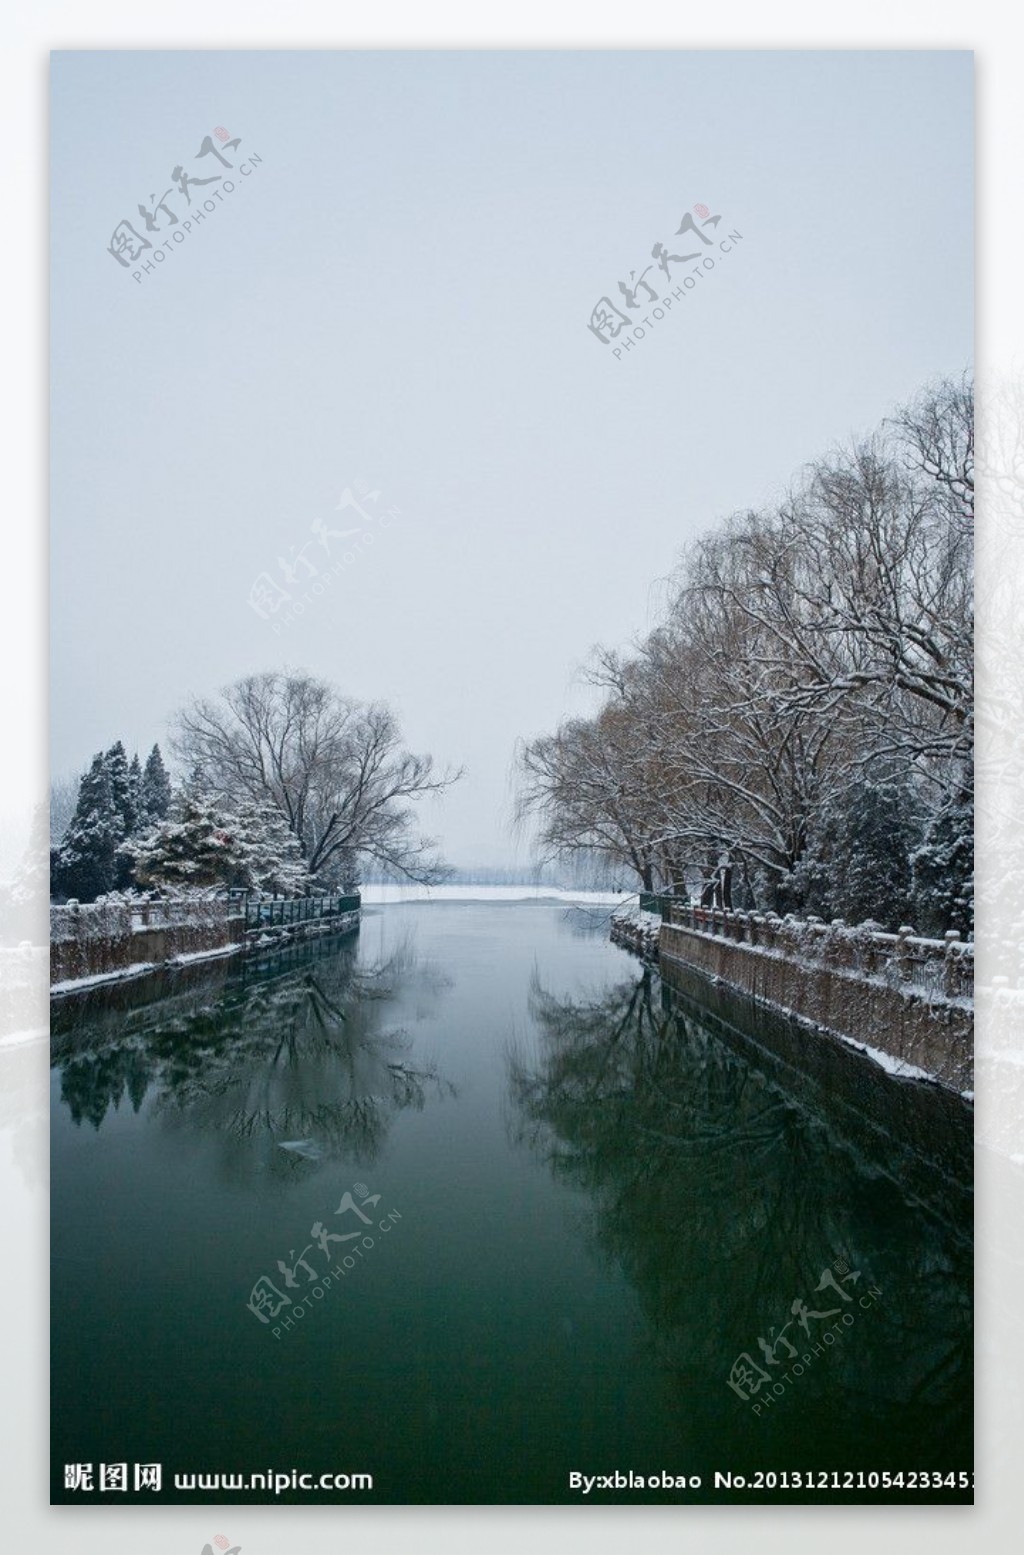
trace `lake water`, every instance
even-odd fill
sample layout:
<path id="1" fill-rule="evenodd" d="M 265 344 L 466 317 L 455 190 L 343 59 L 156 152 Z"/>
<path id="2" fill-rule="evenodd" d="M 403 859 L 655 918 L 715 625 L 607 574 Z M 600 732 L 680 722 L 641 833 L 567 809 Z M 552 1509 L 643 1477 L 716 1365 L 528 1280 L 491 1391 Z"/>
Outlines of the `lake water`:
<path id="1" fill-rule="evenodd" d="M 56 1003 L 52 1108 L 53 1500 L 58 1501 L 549 1503 L 581 1501 L 570 1474 L 700 1477 L 701 1485 L 593 1488 L 588 1501 L 971 1501 L 970 1487 L 920 1488 L 920 1473 L 972 1471 L 971 1108 L 935 1087 L 891 1080 L 861 1055 L 682 979 L 675 993 L 607 939 L 607 913 L 520 902 L 396 904 L 366 911 L 360 934 L 243 963 L 225 959 Z M 175 1474 L 372 1473 L 373 1490 L 174 1488 Z M 128 1493 L 64 1491 L 64 1463 L 129 1464 Z M 131 1488 L 134 1463 L 162 1465 L 160 1494 Z M 906 1479 L 887 1493 L 855 1477 L 883 1471 Z M 715 1490 L 715 1472 L 746 1476 L 748 1485 Z"/>

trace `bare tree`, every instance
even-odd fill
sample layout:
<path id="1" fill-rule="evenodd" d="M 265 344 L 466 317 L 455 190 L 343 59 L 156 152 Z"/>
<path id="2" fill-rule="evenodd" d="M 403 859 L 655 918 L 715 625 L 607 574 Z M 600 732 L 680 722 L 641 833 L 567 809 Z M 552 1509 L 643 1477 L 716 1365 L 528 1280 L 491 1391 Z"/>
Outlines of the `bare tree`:
<path id="1" fill-rule="evenodd" d="M 331 684 L 305 673 L 267 673 L 247 676 L 224 689 L 216 700 L 196 699 L 177 716 L 172 747 L 188 771 L 190 785 L 233 802 L 243 797 L 273 802 L 300 843 L 311 876 L 324 883 L 344 882 L 353 876 L 359 857 L 372 859 L 397 875 L 428 884 L 444 877 L 445 868 L 434 854 L 433 840 L 416 836 L 411 805 L 425 795 L 441 793 L 461 774 L 452 771 L 436 776 L 431 757 L 406 752 L 395 717 L 383 703 L 364 704 L 340 694 Z"/>
<path id="2" fill-rule="evenodd" d="M 744 904 L 783 910 L 795 906 L 836 856 L 855 850 L 849 878 L 871 871 L 873 858 L 910 860 L 924 902 L 926 876 L 940 875 L 943 900 L 965 900 L 974 722 L 972 585 L 973 429 L 971 388 L 967 379 L 933 386 L 871 438 L 816 462 L 777 509 L 738 513 L 690 546 L 680 566 L 664 622 L 629 654 L 601 653 L 590 676 L 605 696 L 596 718 L 571 722 L 521 748 L 520 808 L 540 816 L 542 839 L 562 852 L 595 848 L 635 869 L 644 886 L 692 889 L 699 879 L 705 900 L 731 906 L 736 888 Z M 842 846 L 828 836 L 846 826 Z M 843 909 L 838 884 L 828 897 Z"/>

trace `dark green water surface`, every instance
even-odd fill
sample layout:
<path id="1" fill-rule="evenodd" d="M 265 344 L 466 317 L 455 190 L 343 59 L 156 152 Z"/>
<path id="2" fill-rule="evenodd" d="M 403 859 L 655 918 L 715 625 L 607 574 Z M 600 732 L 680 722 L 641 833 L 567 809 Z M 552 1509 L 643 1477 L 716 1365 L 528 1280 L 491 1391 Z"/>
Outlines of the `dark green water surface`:
<path id="1" fill-rule="evenodd" d="M 971 1472 L 972 1115 L 967 1104 L 930 1086 L 892 1079 L 861 1055 L 679 975 L 672 990 L 608 940 L 602 916 L 530 902 L 406 904 L 367 910 L 360 933 L 244 963 L 227 959 L 55 1003 L 52 1148 L 53 1500 L 67 1502 L 659 1502 L 972 1500 L 971 1485 L 933 1486 L 932 1475 Z M 373 1489 L 174 1488 L 175 1475 L 373 1474 Z M 570 1474 L 644 1476 L 645 1486 L 571 1488 Z M 99 1492 L 99 1464 L 128 1463 L 129 1490 Z M 95 1491 L 64 1490 L 64 1464 L 92 1464 Z M 133 1489 L 134 1464 L 161 1464 L 161 1492 Z M 888 1491 L 856 1483 L 870 1472 L 905 1476 Z M 747 1484 L 715 1486 L 715 1473 L 745 1476 Z"/>

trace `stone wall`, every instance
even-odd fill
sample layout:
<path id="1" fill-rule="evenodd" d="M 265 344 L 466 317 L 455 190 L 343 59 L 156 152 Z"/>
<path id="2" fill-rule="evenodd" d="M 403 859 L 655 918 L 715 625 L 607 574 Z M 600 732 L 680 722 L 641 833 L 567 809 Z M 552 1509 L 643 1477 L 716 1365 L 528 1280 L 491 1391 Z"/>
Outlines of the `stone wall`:
<path id="1" fill-rule="evenodd" d="M 973 948 L 952 935 L 945 941 L 925 941 L 906 928 L 897 934 L 771 917 L 678 907 L 660 930 L 660 963 L 677 961 L 719 979 L 775 1008 L 789 1012 L 922 1071 L 957 1091 L 973 1090 Z"/>
<path id="2" fill-rule="evenodd" d="M 137 904 L 109 902 L 51 907 L 50 981 L 52 985 L 95 976 L 109 976 L 135 967 L 164 964 L 179 956 L 201 954 L 243 944 L 245 922 L 231 903 L 213 900 L 180 904 Z"/>

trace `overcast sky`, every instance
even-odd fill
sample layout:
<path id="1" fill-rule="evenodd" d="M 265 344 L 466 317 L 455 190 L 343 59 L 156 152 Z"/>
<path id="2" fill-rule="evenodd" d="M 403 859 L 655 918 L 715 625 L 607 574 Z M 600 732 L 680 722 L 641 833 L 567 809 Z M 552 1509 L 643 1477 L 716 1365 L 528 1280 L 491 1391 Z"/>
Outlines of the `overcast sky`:
<path id="1" fill-rule="evenodd" d="M 682 544 L 735 509 L 770 500 L 805 461 L 875 423 L 925 382 L 972 362 L 972 57 L 962 53 L 63 53 L 53 61 L 52 764 L 64 776 L 118 737 L 145 752 L 183 700 L 255 670 L 300 666 L 396 708 L 410 746 L 467 769 L 462 783 L 423 816 L 455 865 L 511 862 L 509 773 L 515 742 L 591 705 L 578 673 L 596 642 L 623 645 L 653 624 Z M 706 253 L 717 262 L 618 359 L 587 328 L 593 306 L 636 271 L 670 295 L 695 265 L 670 263 L 671 287 L 650 254 L 659 241 L 671 254 Z M 120 265 L 107 249 L 120 220 L 147 234 L 138 206 L 171 190 L 149 241 L 173 243 L 162 263 Z M 711 247 L 675 231 L 696 204 L 722 216 Z M 188 188 L 193 204 L 221 194 L 197 225 L 171 175 L 180 165 L 188 177 L 233 181 Z M 288 625 L 284 598 L 311 592 L 314 568 L 321 590 Z M 278 610 L 261 616 L 251 591 L 262 574 Z M 356 554 L 339 530 L 372 534 Z M 231 165 L 198 154 L 207 136 Z M 338 504 L 348 488 L 367 516 Z"/>

